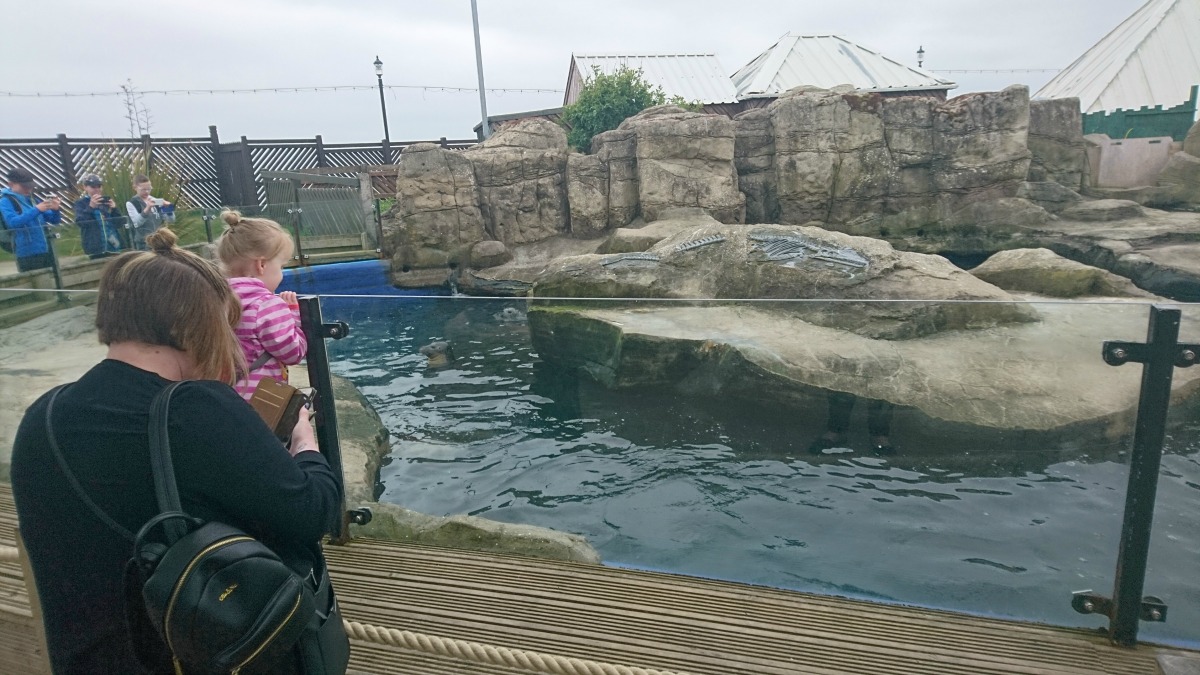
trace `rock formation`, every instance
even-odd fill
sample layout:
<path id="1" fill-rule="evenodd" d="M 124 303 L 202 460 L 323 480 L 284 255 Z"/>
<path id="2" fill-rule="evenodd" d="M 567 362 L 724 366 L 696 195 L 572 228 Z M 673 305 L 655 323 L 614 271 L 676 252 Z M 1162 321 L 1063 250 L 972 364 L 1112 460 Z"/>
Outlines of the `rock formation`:
<path id="1" fill-rule="evenodd" d="M 1153 298 L 1157 297 L 1138 288 L 1128 279 L 1097 268 L 1064 258 L 1047 249 L 1016 249 L 999 252 L 980 265 L 971 270 L 971 274 L 982 280 L 1009 291 L 1026 291 L 1054 297 L 1071 298 L 1084 296 Z"/>
<path id="2" fill-rule="evenodd" d="M 1090 170 L 1082 130 L 1083 126 L 1079 100 L 1074 98 L 1031 101 L 1028 144 L 1032 157 L 1028 180 L 1032 182 L 1050 181 L 1077 192 L 1088 183 Z"/>
<path id="3" fill-rule="evenodd" d="M 707 216 L 688 215 L 659 221 L 650 226 L 660 239 L 642 252 L 574 256 L 551 261 L 535 281 L 531 296 L 626 298 L 831 300 L 827 302 L 783 302 L 775 310 L 804 317 L 806 321 L 880 339 L 908 339 L 950 330 L 1034 321 L 1036 315 L 1004 292 L 963 272 L 941 257 L 897 251 L 881 240 L 850 236 L 815 227 L 766 225 L 748 226 L 722 224 Z"/>
<path id="4" fill-rule="evenodd" d="M 1030 167 L 1028 89 L 1017 85 L 998 93 L 971 94 L 944 102 L 922 97 L 885 98 L 879 95 L 801 87 L 784 95 L 765 109 L 750 111 L 735 118 L 738 129 L 737 169 L 747 194 L 748 212 L 769 222 L 796 224 L 817 220 L 836 230 L 897 241 L 920 237 L 931 250 L 955 250 L 978 247 L 974 233 L 955 232 L 955 216 L 974 203 L 1015 197 Z M 986 234 L 1003 238 L 1012 232 L 1008 228 Z"/>

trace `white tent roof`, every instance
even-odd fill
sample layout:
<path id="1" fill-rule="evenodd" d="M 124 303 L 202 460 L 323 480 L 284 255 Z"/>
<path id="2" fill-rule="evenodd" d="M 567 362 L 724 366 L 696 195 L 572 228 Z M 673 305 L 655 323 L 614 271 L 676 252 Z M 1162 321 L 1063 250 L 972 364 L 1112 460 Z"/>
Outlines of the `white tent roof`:
<path id="1" fill-rule="evenodd" d="M 1078 97 L 1084 113 L 1121 108 L 1128 109 L 1159 105 L 1170 107 L 1186 102 L 1192 85 L 1200 84 L 1200 0 L 1150 0 L 1143 6 L 1037 92 L 1035 98 L 1055 98 Z"/>
<path id="2" fill-rule="evenodd" d="M 572 71 L 569 75 L 566 104 L 573 103 L 572 92 L 577 94 L 579 85 L 592 75 L 592 67 L 596 65 L 602 73 L 612 74 L 622 66 L 635 70 L 641 69 L 643 79 L 650 84 L 660 86 L 667 97 L 679 96 L 689 102 L 696 101 L 707 104 L 730 103 L 737 101 L 736 92 L 715 54 L 701 54 L 585 55 L 573 54 L 572 59 Z"/>
<path id="3" fill-rule="evenodd" d="M 739 97 L 775 96 L 797 86 L 810 85 L 826 88 L 847 84 L 864 91 L 948 90 L 954 88 L 956 84 L 923 70 L 905 65 L 837 35 L 798 36 L 789 33 L 733 75 L 732 79 Z"/>

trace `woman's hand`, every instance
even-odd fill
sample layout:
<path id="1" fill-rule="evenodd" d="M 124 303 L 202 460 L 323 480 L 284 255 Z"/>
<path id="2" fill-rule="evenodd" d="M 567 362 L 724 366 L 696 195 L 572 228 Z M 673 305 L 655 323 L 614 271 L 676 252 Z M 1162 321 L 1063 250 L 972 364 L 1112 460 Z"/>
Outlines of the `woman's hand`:
<path id="1" fill-rule="evenodd" d="M 310 421 L 310 413 L 306 407 L 301 407 L 298 420 L 291 434 L 291 442 L 289 446 L 289 453 L 294 457 L 301 452 L 308 451 L 318 451 L 318 446 L 312 425 Z"/>

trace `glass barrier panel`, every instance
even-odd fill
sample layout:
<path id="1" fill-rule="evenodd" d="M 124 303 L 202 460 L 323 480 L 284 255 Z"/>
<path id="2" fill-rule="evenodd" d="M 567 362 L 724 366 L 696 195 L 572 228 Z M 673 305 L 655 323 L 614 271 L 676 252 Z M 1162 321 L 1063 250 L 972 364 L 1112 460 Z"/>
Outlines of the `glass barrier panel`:
<path id="1" fill-rule="evenodd" d="M 352 384 L 380 416 L 391 445 L 374 486 L 380 500 L 433 516 L 466 515 L 581 534 L 605 563 L 827 594 L 1091 628 L 1108 624 L 1102 616 L 1075 614 L 1070 593 L 1089 588 L 1108 596 L 1113 586 L 1141 366 L 1107 366 L 1100 357 L 1104 341 L 1145 342 L 1149 305 L 1144 300 L 991 302 L 516 299 L 452 295 L 444 288 L 400 290 L 391 286 L 385 263 L 370 260 L 289 270 L 281 289 L 320 295 L 324 319 L 349 323 L 350 336 L 327 342 L 333 373 Z M 1142 623 L 1142 639 L 1185 645 L 1200 644 L 1200 604 L 1194 578 L 1200 544 L 1200 368 L 1176 368 L 1145 594 L 1161 597 L 1170 607 L 1167 623 Z M 73 379 L 105 356 L 94 335 L 94 289 L 58 292 L 47 273 L 0 275 L 0 393 L 14 404 L 4 408 L 7 449 L 22 409 L 54 384 Z M 1200 308 L 1181 304 L 1181 340 L 1200 342 Z"/>
<path id="2" fill-rule="evenodd" d="M 1136 363 L 1112 368 L 1100 358 L 1104 340 L 1145 342 L 1149 305 L 1142 301 L 977 303 L 947 302 L 701 301 L 480 298 L 370 284 L 365 273 L 355 293 L 336 281 L 321 299 L 325 319 L 350 323 L 350 337 L 329 343 L 333 373 L 352 381 L 380 415 L 390 434 L 391 453 L 379 471 L 380 500 L 434 516 L 464 514 L 582 534 L 608 564 L 1072 626 L 1106 627 L 1106 618 L 1072 611 L 1071 592 L 1088 588 L 1112 592 L 1141 369 Z M 1200 603 L 1192 602 L 1200 523 L 1193 520 L 1200 476 L 1200 420 L 1196 415 L 1200 369 L 1177 369 L 1150 578 L 1145 588 L 1172 605 L 1168 624 L 1143 624 L 1145 635 L 1177 644 L 1200 640 Z M 1200 313 L 1189 305 L 1184 317 L 1184 335 L 1200 335 Z"/>

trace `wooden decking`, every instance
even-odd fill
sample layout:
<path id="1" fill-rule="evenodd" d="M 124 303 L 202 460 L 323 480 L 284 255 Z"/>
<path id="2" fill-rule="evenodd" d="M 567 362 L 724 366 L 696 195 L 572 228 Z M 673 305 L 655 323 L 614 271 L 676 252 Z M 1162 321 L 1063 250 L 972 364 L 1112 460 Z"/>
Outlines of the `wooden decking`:
<path id="1" fill-rule="evenodd" d="M 684 673 L 723 675 L 904 673 L 909 674 L 1159 674 L 1156 648 L 1116 649 L 1096 633 L 977 618 L 943 612 L 890 606 L 662 574 L 357 539 L 348 546 L 327 546 L 327 554 L 346 620 L 441 637 L 591 661 Z M 41 673 L 20 564 L 0 563 L 0 673 Z M 355 640 L 352 667 L 357 672 L 443 675 L 526 672 Z M 0 543 L 13 545 L 15 519 L 9 486 L 0 484 Z"/>

